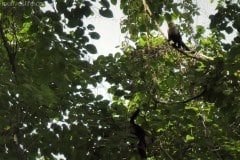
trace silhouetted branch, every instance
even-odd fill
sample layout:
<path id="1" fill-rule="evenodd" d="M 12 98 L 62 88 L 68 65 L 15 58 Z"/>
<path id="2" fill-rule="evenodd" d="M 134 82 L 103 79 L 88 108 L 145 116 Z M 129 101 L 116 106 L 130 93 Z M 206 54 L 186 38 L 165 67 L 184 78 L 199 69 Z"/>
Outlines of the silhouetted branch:
<path id="1" fill-rule="evenodd" d="M 8 42 L 8 41 L 4 33 L 3 24 L 2 25 L 2 20 L 0 20 L 0 35 L 3 42 L 4 46 L 6 49 L 8 56 L 10 64 L 12 68 L 12 72 L 15 74 L 16 73 L 16 69 L 15 58 L 16 55 Z"/>

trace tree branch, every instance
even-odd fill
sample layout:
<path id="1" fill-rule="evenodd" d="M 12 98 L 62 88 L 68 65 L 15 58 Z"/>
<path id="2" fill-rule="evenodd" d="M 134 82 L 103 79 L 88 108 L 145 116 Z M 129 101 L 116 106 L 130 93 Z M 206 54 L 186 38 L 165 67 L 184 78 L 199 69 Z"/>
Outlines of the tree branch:
<path id="1" fill-rule="evenodd" d="M 159 25 L 155 19 L 154 19 L 151 11 L 146 1 L 147 0 L 142 0 L 144 8 L 144 10 L 150 17 L 150 19 L 151 17 L 157 27 L 159 32 L 160 32 L 165 39 L 167 39 L 167 37 L 161 29 L 160 25 Z"/>
<path id="2" fill-rule="evenodd" d="M 174 47 L 177 51 L 188 57 L 201 61 L 205 62 L 209 61 L 213 61 L 215 59 L 213 57 L 209 57 L 201 53 L 197 52 L 196 51 L 194 55 L 193 53 L 195 52 L 193 51 L 185 51 L 179 48 L 176 48 Z"/>
<path id="3" fill-rule="evenodd" d="M 163 147 L 161 142 L 160 144 L 160 148 L 169 160 L 173 160 L 173 159 L 165 149 Z"/>
<path id="4" fill-rule="evenodd" d="M 7 52 L 10 64 L 12 68 L 12 71 L 15 75 L 16 71 L 16 67 L 15 58 L 16 55 L 12 49 L 9 43 L 8 42 L 8 41 L 4 33 L 3 24 L 1 19 L 0 21 L 0 35 L 3 42 L 5 48 Z"/>

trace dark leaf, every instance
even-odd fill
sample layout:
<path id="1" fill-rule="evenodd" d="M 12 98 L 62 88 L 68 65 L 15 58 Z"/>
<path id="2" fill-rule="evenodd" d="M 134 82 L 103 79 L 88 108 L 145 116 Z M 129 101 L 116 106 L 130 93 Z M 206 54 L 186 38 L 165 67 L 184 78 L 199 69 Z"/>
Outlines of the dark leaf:
<path id="1" fill-rule="evenodd" d="M 102 8 L 99 10 L 100 15 L 101 15 L 108 18 L 112 18 L 113 16 L 113 14 L 111 10 Z"/>
<path id="2" fill-rule="evenodd" d="M 90 35 L 92 39 L 99 39 L 100 37 L 100 35 L 96 32 L 90 32 L 89 35 Z"/>
<path id="3" fill-rule="evenodd" d="M 110 6 L 109 2 L 106 0 L 101 0 L 100 3 L 104 8 L 109 8 Z"/>
<path id="4" fill-rule="evenodd" d="M 232 33 L 233 32 L 233 28 L 229 26 L 225 29 L 228 34 Z"/>
<path id="5" fill-rule="evenodd" d="M 111 0 L 111 2 L 114 6 L 115 5 L 117 4 L 117 0 Z"/>
<path id="6" fill-rule="evenodd" d="M 87 51 L 93 54 L 96 54 L 97 52 L 97 50 L 95 46 L 91 44 L 87 44 L 85 47 Z"/>
<path id="7" fill-rule="evenodd" d="M 90 24 L 86 27 L 90 30 L 92 31 L 96 28 L 91 24 Z"/>
<path id="8" fill-rule="evenodd" d="M 84 30 L 85 29 L 78 27 L 75 32 L 76 39 L 77 38 L 82 37 L 84 34 Z"/>
<path id="9" fill-rule="evenodd" d="M 90 7 L 89 6 L 85 6 L 81 8 L 82 10 L 82 11 L 86 17 L 88 17 L 93 13 Z"/>

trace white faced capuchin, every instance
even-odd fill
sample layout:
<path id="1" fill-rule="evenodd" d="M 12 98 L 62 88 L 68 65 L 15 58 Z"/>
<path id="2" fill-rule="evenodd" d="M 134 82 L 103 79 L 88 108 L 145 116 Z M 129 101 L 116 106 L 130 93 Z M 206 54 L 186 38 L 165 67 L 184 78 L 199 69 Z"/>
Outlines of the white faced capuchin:
<path id="1" fill-rule="evenodd" d="M 172 41 L 174 42 L 173 45 L 174 48 L 179 48 L 177 49 L 181 48 L 185 50 L 190 51 L 190 50 L 185 44 L 182 40 L 182 38 L 179 31 L 178 27 L 172 22 L 169 22 L 168 25 L 168 41 Z"/>
<path id="2" fill-rule="evenodd" d="M 140 111 L 140 109 L 137 109 L 133 114 L 131 117 L 130 121 L 132 132 L 138 139 L 138 144 L 137 146 L 139 154 L 141 158 L 141 159 L 145 159 L 147 156 L 146 151 L 148 143 L 149 144 L 153 143 L 153 139 L 152 136 L 141 127 L 135 123 L 135 120 L 138 115 Z"/>

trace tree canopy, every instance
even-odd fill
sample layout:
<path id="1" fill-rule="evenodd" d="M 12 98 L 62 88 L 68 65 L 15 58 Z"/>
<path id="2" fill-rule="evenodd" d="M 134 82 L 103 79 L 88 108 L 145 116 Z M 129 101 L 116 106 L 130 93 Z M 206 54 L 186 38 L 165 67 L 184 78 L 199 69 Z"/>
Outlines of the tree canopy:
<path id="1" fill-rule="evenodd" d="M 132 131 L 130 119 L 135 111 L 140 111 L 134 122 L 152 139 L 144 148 L 148 159 L 175 160 L 188 160 L 192 159 L 205 160 L 237 160 L 240 156 L 240 28 L 240 5 L 233 1 L 217 1 L 216 13 L 210 16 L 210 26 L 193 26 L 194 18 L 201 15 L 197 4 L 189 0 L 184 1 L 162 0 L 122 0 L 118 2 L 120 8 L 125 15 L 121 25 L 121 33 L 128 33 L 129 39 L 134 45 L 126 43 L 120 46 L 122 53 L 116 53 L 105 56 L 101 55 L 93 62 L 86 61 L 85 56 L 89 54 L 98 54 L 96 46 L 91 43 L 91 39 L 97 40 L 103 36 L 98 34 L 93 24 L 86 24 L 84 20 L 96 14 L 106 18 L 114 18 L 114 12 L 110 7 L 117 4 L 117 0 L 41 0 L 37 1 L 1 0 L 0 5 L 0 115 L 0 159 L 56 159 L 60 155 L 70 160 L 87 159 L 117 160 L 122 159 L 142 159 L 138 151 L 139 137 Z M 186 51 L 174 48 L 163 33 L 161 25 L 170 21 L 178 21 L 180 30 L 187 38 L 191 51 Z M 109 82 L 108 93 L 112 95 L 112 100 L 105 99 L 103 95 L 94 94 L 90 86 L 95 86 L 104 82 Z M 231 35 L 233 40 L 227 39 Z M 47 4 L 51 9 L 46 9 Z"/>

